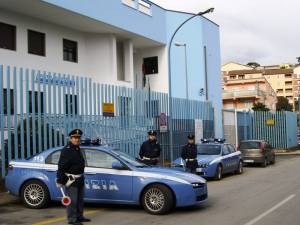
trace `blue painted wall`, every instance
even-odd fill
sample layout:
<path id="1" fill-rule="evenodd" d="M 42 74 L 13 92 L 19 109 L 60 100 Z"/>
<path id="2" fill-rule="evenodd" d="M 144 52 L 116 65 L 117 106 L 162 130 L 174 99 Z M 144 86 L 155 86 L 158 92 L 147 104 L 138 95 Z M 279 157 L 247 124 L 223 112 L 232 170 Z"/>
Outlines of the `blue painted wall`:
<path id="1" fill-rule="evenodd" d="M 197 17 L 184 25 L 174 38 L 173 45 L 171 51 L 172 81 L 172 93 L 173 97 L 186 98 L 185 62 L 184 49 L 185 48 L 173 46 L 175 42 L 187 44 L 188 85 L 189 99 L 205 101 L 205 95 L 201 96 L 199 93 L 201 88 L 205 88 L 205 72 L 204 45 L 207 49 L 208 95 L 208 100 L 211 101 L 216 110 L 215 114 L 216 122 L 215 127 L 216 137 L 223 137 L 222 120 L 222 102 L 221 79 L 220 39 L 219 38 L 219 27 L 215 24 L 202 17 Z M 167 11 L 166 26 L 168 43 L 176 28 L 185 20 L 191 16 L 190 14 L 180 13 L 179 12 Z"/>
<path id="2" fill-rule="evenodd" d="M 139 35 L 156 41 L 162 43 L 166 43 L 165 26 L 165 10 L 153 4 L 151 5 L 152 16 L 147 15 L 141 12 L 122 3 L 121 0 L 86 0 L 82 1 L 66 0 L 43 0 L 43 1 L 74 12 L 108 24 Z"/>

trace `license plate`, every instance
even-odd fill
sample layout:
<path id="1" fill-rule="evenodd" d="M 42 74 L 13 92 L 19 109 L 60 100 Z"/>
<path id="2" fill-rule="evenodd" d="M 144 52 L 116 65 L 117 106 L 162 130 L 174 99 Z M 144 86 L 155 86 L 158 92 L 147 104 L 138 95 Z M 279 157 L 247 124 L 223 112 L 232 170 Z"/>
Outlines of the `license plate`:
<path id="1" fill-rule="evenodd" d="M 253 163 L 255 161 L 253 160 L 244 160 L 245 163 Z"/>
<path id="2" fill-rule="evenodd" d="M 202 172 L 203 171 L 202 168 L 196 168 L 196 172 Z"/>

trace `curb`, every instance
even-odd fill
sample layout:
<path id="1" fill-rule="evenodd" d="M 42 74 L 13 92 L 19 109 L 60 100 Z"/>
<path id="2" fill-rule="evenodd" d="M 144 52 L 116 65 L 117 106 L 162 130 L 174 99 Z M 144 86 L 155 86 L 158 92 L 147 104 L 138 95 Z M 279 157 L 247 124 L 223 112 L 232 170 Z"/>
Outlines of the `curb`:
<path id="1" fill-rule="evenodd" d="M 300 156 L 300 153 L 298 152 L 287 152 L 283 153 L 275 153 L 276 156 Z"/>

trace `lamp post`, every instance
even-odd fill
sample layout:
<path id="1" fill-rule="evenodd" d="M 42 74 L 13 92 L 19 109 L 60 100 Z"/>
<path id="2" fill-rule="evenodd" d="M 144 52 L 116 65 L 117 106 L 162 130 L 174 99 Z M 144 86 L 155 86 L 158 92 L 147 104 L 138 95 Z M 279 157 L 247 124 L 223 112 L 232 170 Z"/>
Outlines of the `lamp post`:
<path id="1" fill-rule="evenodd" d="M 184 47 L 185 57 L 185 70 L 186 86 L 186 98 L 189 99 L 188 86 L 188 76 L 187 61 L 187 47 L 186 43 L 183 44 L 179 43 L 175 43 L 175 46 L 180 47 Z"/>
<path id="2" fill-rule="evenodd" d="M 168 123 L 169 129 L 169 139 L 170 153 L 171 163 L 173 160 L 173 131 L 172 104 L 172 92 L 171 87 L 172 89 L 171 83 L 172 85 L 171 78 L 171 49 L 173 40 L 176 34 L 181 28 L 181 27 L 189 21 L 198 16 L 201 16 L 208 13 L 212 13 L 214 10 L 214 8 L 209 8 L 208 10 L 201 12 L 198 13 L 193 15 L 180 24 L 174 32 L 169 42 L 168 49 L 168 67 L 169 71 L 168 78 L 168 83 L 169 89 L 168 87 L 169 103 L 169 125 Z"/>

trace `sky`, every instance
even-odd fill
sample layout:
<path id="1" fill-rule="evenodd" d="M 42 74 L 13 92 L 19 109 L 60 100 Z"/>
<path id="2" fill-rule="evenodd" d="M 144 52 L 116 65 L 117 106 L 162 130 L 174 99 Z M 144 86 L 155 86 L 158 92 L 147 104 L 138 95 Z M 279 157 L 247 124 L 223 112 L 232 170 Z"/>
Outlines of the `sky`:
<path id="1" fill-rule="evenodd" d="M 297 63 L 296 57 L 300 56 L 300 0 L 151 0 L 157 4 L 168 9 L 191 12 L 196 13 L 207 9 L 214 6 L 215 10 L 213 13 L 205 16 L 220 25 L 221 56 L 223 64 L 228 62 L 233 61 L 245 64 L 249 62 L 257 62 L 262 65 L 280 64 L 287 63 Z"/>

